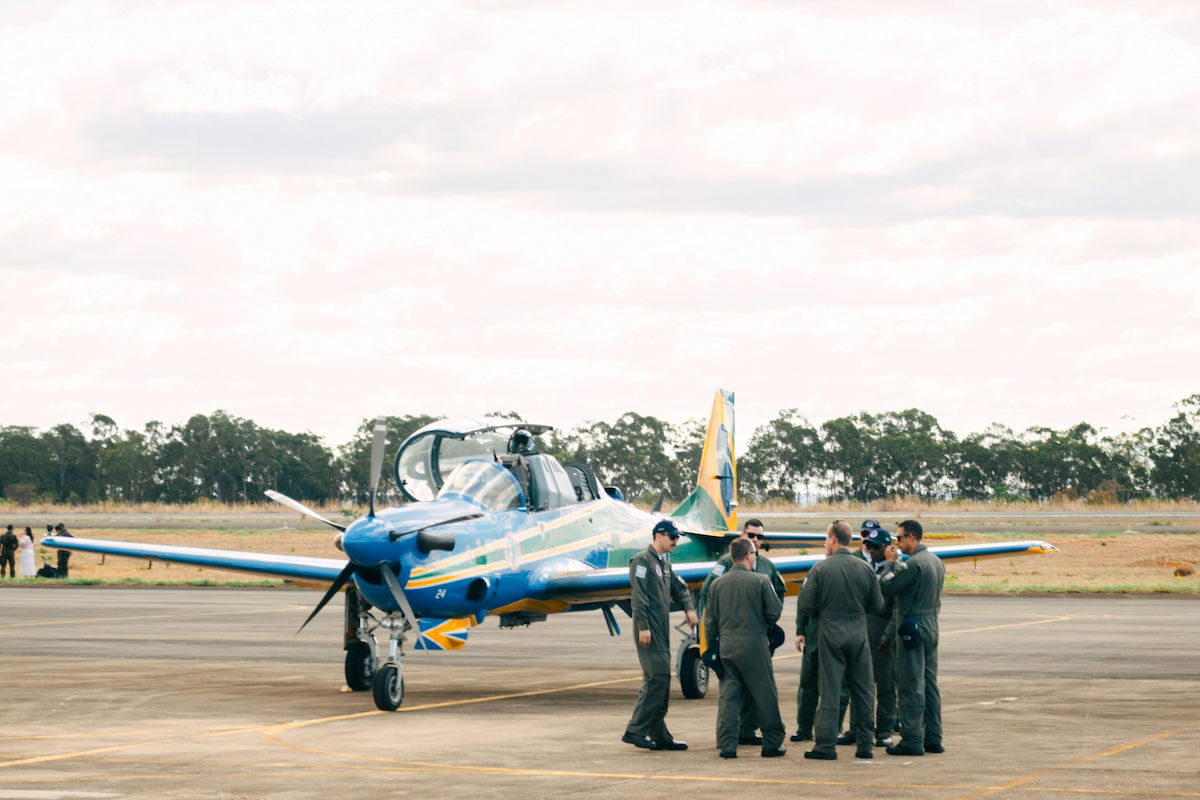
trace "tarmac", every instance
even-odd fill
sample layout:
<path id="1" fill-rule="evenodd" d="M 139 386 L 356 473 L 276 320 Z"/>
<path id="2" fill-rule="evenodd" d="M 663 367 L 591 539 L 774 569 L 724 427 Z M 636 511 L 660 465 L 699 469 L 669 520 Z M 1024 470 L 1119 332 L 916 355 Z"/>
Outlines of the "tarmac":
<path id="1" fill-rule="evenodd" d="M 942 618 L 941 672 L 946 754 L 855 760 L 853 747 L 840 748 L 838 762 L 807 762 L 798 743 L 782 759 L 760 759 L 757 747 L 742 747 L 735 762 L 718 759 L 714 740 L 717 682 L 704 700 L 684 700 L 675 687 L 667 720 L 675 736 L 691 743 L 688 752 L 645 752 L 619 742 L 640 682 L 628 621 L 618 613 L 625 635 L 609 638 L 600 612 L 559 615 L 527 628 L 500 630 L 492 619 L 472 631 L 467 648 L 456 652 L 411 652 L 405 659 L 406 698 L 399 713 L 377 712 L 369 694 L 343 691 L 340 603 L 335 602 L 297 637 L 295 630 L 321 595 L 309 590 L 75 587 L 0 587 L 0 798 L 102 798 L 525 797 L 645 798 L 703 796 L 846 798 L 1121 798 L 1200 797 L 1200 635 L 1200 600 L 1194 597 L 945 596 Z M 793 730 L 799 660 L 790 642 L 776 654 L 775 669 L 785 723 Z M 789 598 L 784 627 L 793 631 L 794 601 Z"/>

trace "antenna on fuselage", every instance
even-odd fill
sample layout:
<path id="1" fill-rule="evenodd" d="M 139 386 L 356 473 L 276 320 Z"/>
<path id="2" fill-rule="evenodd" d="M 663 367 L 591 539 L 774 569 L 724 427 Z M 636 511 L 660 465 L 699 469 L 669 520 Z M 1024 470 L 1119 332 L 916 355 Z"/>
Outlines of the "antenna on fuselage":
<path id="1" fill-rule="evenodd" d="M 370 501 L 368 517 L 372 519 L 375 515 L 375 503 L 381 474 L 387 430 L 386 422 L 384 417 L 378 417 L 375 424 L 371 455 L 371 474 Z"/>

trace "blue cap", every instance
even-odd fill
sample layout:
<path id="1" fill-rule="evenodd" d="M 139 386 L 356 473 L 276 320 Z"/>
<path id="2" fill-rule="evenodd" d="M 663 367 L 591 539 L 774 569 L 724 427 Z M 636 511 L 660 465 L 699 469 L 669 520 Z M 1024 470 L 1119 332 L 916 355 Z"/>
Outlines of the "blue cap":
<path id="1" fill-rule="evenodd" d="M 861 532 L 864 543 L 875 546 L 884 547 L 892 543 L 892 535 L 880 525 L 876 520 L 867 520 L 863 525 Z"/>
<path id="2" fill-rule="evenodd" d="M 665 519 L 660 521 L 652 528 L 652 535 L 663 534 L 675 537 L 682 535 L 677 526 L 670 520 Z"/>

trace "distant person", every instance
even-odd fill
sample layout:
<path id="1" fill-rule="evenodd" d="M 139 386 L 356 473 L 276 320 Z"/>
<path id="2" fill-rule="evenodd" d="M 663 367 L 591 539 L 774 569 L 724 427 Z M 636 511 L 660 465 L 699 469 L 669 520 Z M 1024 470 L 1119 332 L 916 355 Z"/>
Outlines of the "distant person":
<path id="1" fill-rule="evenodd" d="M 20 577 L 35 577 L 36 573 L 34 552 L 35 548 L 35 542 L 32 531 L 30 527 L 26 527 L 24 535 L 21 538 L 19 545 L 20 551 L 20 564 L 18 573 Z"/>
<path id="2" fill-rule="evenodd" d="M 850 525 L 840 520 L 830 525 L 826 537 L 825 550 L 826 558 L 811 569 L 801 592 L 800 607 L 805 616 L 819 620 L 819 701 L 814 728 L 815 746 L 804 754 L 807 759 L 837 760 L 835 743 L 838 735 L 839 700 L 844 682 L 848 684 L 851 697 L 851 725 L 857 745 L 855 758 L 872 758 L 874 731 L 874 707 L 872 666 L 868 646 L 867 615 L 880 613 L 885 608 L 879 585 L 872 569 L 848 549 L 853 534 Z"/>
<path id="3" fill-rule="evenodd" d="M 19 541 L 13 531 L 13 525 L 8 523 L 4 534 L 0 536 L 0 577 L 4 577 L 7 572 L 7 577 L 16 577 L 15 566 L 15 553 L 19 545 Z"/>
<path id="4" fill-rule="evenodd" d="M 643 676 L 643 683 L 631 718 L 622 737 L 622 741 L 640 748 L 655 750 L 687 750 L 688 744 L 675 740 L 665 723 L 669 700 L 671 673 L 669 613 L 672 603 L 683 605 L 688 624 L 695 628 L 699 623 L 687 585 L 673 571 L 668 555 L 675 549 L 681 533 L 671 520 L 662 520 L 653 527 L 651 545 L 630 560 L 631 605 L 637 654 Z"/>
<path id="5" fill-rule="evenodd" d="M 940 692 L 937 682 L 940 598 L 944 583 L 945 565 L 922 543 L 923 527 L 916 520 L 905 520 L 899 524 L 897 540 L 899 549 L 910 558 L 902 562 L 894 550 L 889 550 L 886 557 L 894 563 L 894 571 L 880 577 L 880 587 L 885 597 L 896 599 L 899 621 L 897 632 L 902 644 L 896 653 L 896 664 L 901 742 L 886 749 L 889 755 L 920 756 L 926 753 L 943 753 Z"/>
<path id="6" fill-rule="evenodd" d="M 71 551 L 64 549 L 57 550 L 57 563 L 58 577 L 67 579 L 69 570 L 69 562 L 71 555 Z M 53 529 L 54 533 L 59 537 L 75 538 L 67 529 L 64 523 L 59 522 Z"/>
<path id="7" fill-rule="evenodd" d="M 752 561 L 751 571 L 767 577 L 777 597 L 782 602 L 786 594 L 786 586 L 778 570 L 772 561 L 763 554 L 764 526 L 759 519 L 750 519 L 744 523 L 743 529 L 739 538 L 749 540 L 754 547 L 756 557 Z M 741 723 L 737 744 L 762 744 L 762 737 L 756 734 L 757 716 L 751 694 L 746 694 L 742 696 L 745 701 L 740 717 Z M 706 605 L 708 596 L 715 581 L 730 570 L 734 562 L 730 553 L 722 555 L 703 583 L 699 592 L 701 614 Z M 710 632 L 706 630 L 706 637 L 715 636 L 715 632 Z"/>
<path id="8" fill-rule="evenodd" d="M 773 673 L 768 630 L 780 617 L 783 607 L 767 576 L 754 573 L 755 550 L 752 541 L 739 537 L 730 546 L 732 568 L 712 585 L 705 610 L 705 625 L 711 648 L 717 646 L 723 673 L 720 684 L 720 699 L 717 723 L 717 743 L 721 758 L 737 758 L 737 744 L 744 740 L 741 720 L 743 709 L 749 705 L 763 734 L 759 741 L 762 757 L 779 757 L 786 753 L 782 745 L 785 731 L 779 712 L 777 690 Z"/>

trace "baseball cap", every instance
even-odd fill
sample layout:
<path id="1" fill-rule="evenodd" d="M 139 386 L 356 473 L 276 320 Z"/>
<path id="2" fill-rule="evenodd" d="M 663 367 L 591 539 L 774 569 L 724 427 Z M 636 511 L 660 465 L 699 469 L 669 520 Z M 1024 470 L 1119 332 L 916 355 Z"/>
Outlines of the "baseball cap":
<path id="1" fill-rule="evenodd" d="M 652 529 L 652 535 L 665 534 L 674 538 L 681 536 L 679 529 L 672 521 L 664 519 L 659 521 Z"/>

